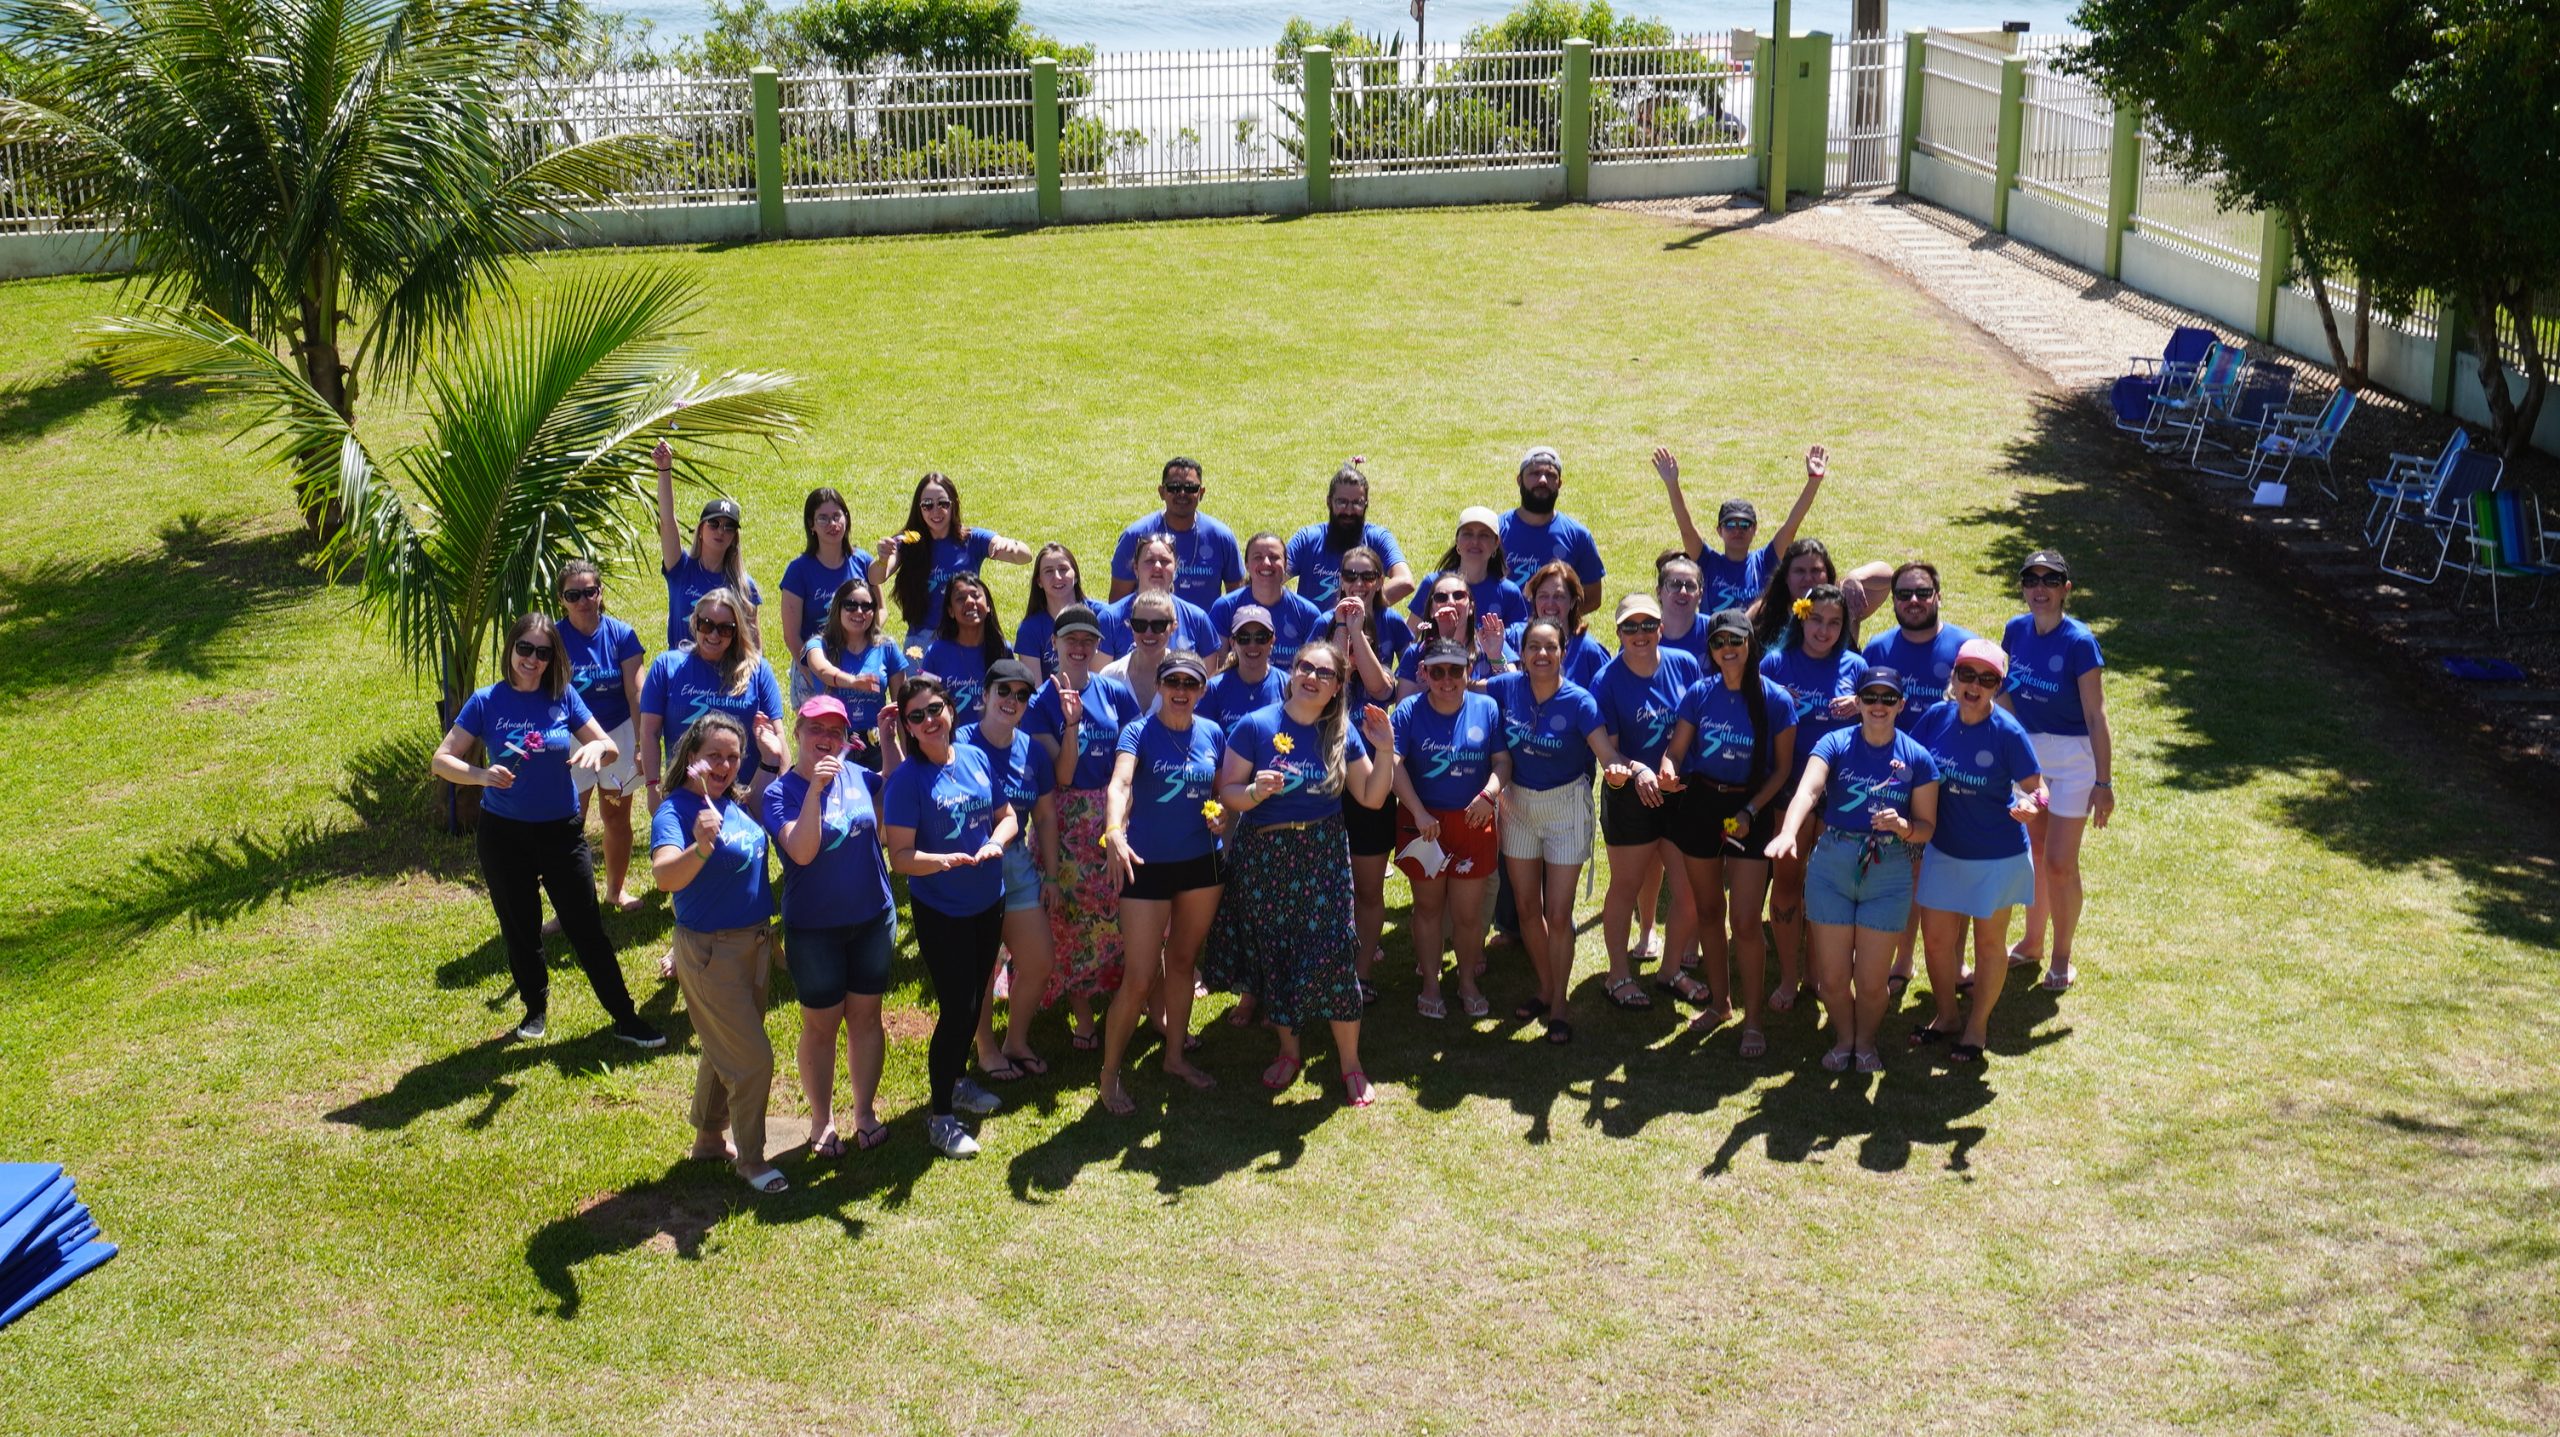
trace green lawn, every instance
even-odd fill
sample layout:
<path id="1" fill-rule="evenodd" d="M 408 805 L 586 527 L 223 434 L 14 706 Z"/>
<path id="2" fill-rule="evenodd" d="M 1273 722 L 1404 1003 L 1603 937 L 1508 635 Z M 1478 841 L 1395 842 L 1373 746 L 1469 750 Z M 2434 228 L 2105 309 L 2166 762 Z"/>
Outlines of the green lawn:
<path id="1" fill-rule="evenodd" d="M 1851 560 L 1925 553 L 1946 568 L 1955 620 L 1997 630 L 2016 559 L 2049 542 L 2071 553 L 2109 659 L 2123 808 L 2092 846 L 2081 985 L 2065 998 L 2012 990 L 1986 1072 L 1961 1076 L 1903 1059 L 1895 1018 L 1882 1080 L 1831 1077 L 1801 1009 L 1758 1064 L 1582 989 L 1573 1047 L 1413 1018 L 1395 895 L 1386 999 L 1364 1043 L 1382 1104 L 1351 1112 L 1328 1085 L 1264 1094 L 1265 1035 L 1210 1026 L 1208 1096 L 1139 1073 L 1140 1119 L 1091 1112 L 1092 1062 L 1043 1029 L 1058 1070 L 985 1125 L 975 1165 L 927 1161 L 918 1023 L 905 1020 L 884 1094 L 896 1141 L 833 1165 L 785 1155 L 792 1193 L 756 1201 L 720 1166 L 681 1163 L 692 1056 L 621 1050 L 564 963 L 549 1044 L 504 1042 L 515 1007 L 468 847 L 417 819 L 431 706 L 334 591 L 307 573 L 282 486 L 221 411 L 173 390 L 123 395 L 80 360 L 76 326 L 116 302 L 106 281 L 0 285 L 0 829 L 0 1158 L 62 1161 L 124 1256 L 0 1337 L 0 1431 L 1126 1431 L 2453 1430 L 2560 1428 L 2560 1089 L 2554 820 L 2299 609 L 2120 481 L 2121 452 L 1974 333 L 1866 261 L 1741 231 L 1709 237 L 1606 211 L 1483 210 L 554 258 L 543 273 L 670 263 L 703 282 L 702 361 L 800 373 L 823 411 L 806 441 L 737 469 L 755 571 L 777 578 L 807 485 L 838 483 L 876 537 L 923 468 L 960 475 L 975 522 L 1072 543 L 1095 569 L 1173 451 L 1207 463 L 1210 510 L 1244 530 L 1306 523 L 1343 455 L 1370 455 L 1377 511 L 1427 563 L 1465 502 L 1504 503 L 1520 449 L 1553 441 L 1622 590 L 1667 535 L 1650 446 L 1678 447 L 1704 505 L 1730 491 L 1782 510 L 1805 441 L 1830 443 L 1835 475 L 1810 528 Z M 684 1031 L 672 988 L 646 981 L 669 920 L 659 903 L 617 929 L 646 1011 Z M 638 554 L 608 594 L 651 635 L 663 596 Z M 777 1127 L 802 1110 L 779 1000 Z"/>

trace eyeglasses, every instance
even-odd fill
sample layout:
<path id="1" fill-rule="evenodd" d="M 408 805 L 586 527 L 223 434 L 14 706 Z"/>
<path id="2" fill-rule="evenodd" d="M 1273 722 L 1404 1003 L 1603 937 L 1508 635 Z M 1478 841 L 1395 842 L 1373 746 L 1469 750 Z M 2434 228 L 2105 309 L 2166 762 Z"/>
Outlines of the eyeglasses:
<path id="1" fill-rule="evenodd" d="M 2023 588 L 2060 587 L 2069 583 L 2068 577 L 2045 570 L 2035 570 L 2022 575 L 2020 582 Z"/>
<path id="2" fill-rule="evenodd" d="M 738 626 L 735 622 L 719 621 L 698 618 L 693 621 L 692 626 L 697 633 L 724 636 L 734 636 L 738 631 Z"/>
<path id="3" fill-rule="evenodd" d="M 702 526 L 716 530 L 721 530 L 734 532 L 740 527 L 737 520 L 724 517 L 713 517 L 702 521 Z"/>
<path id="4" fill-rule="evenodd" d="M 1014 701 L 1027 701 L 1031 696 L 1033 691 L 1029 686 L 1018 684 L 1004 684 L 991 687 L 988 691 L 993 698 Z"/>
<path id="5" fill-rule="evenodd" d="M 562 597 L 566 603 L 580 603 L 594 600 L 600 596 L 601 588 L 596 586 L 587 586 L 579 588 L 563 590 Z"/>
<path id="6" fill-rule="evenodd" d="M 1954 682 L 1986 687 L 1995 687 L 2001 684 L 2003 676 L 1993 671 L 1964 666 L 1954 668 L 1951 678 Z"/>
<path id="7" fill-rule="evenodd" d="M 1659 620 L 1631 620 L 1618 624 L 1617 631 L 1622 635 L 1648 635 L 1657 634 L 1662 626 Z"/>
<path id="8" fill-rule="evenodd" d="M 1858 696 L 1858 701 L 1862 704 L 1888 707 L 1898 705 L 1903 701 L 1901 695 L 1887 691 L 1875 691 L 1861 692 Z"/>
<path id="9" fill-rule="evenodd" d="M 1730 635 L 1711 636 L 1707 643 L 1710 650 L 1741 649 L 1748 647 L 1748 640 L 1742 637 Z"/>
<path id="10" fill-rule="evenodd" d="M 1164 634 L 1172 628 L 1174 622 L 1169 619 L 1134 619 L 1128 620 L 1128 625 L 1134 634 Z"/>
<path id="11" fill-rule="evenodd" d="M 535 644 L 529 641 L 520 640 L 513 643 L 513 652 L 518 657 L 538 658 L 548 662 L 554 652 L 550 646 Z"/>
<path id="12" fill-rule="evenodd" d="M 939 699 L 928 701 L 918 708 L 902 710 L 901 715 L 904 722 L 911 726 L 924 724 L 938 718 L 947 712 L 947 705 Z"/>
<path id="13" fill-rule="evenodd" d="M 876 612 L 878 607 L 876 601 L 850 600 L 842 603 L 839 607 L 845 611 L 867 613 Z"/>
<path id="14" fill-rule="evenodd" d="M 1159 678 L 1159 687 L 1180 691 L 1189 691 L 1201 689 L 1204 685 L 1202 679 L 1187 673 L 1176 673 Z"/>
<path id="15" fill-rule="evenodd" d="M 1355 570 L 1346 568 L 1340 571 L 1340 578 L 1345 583 L 1374 583 L 1381 580 L 1382 575 L 1379 571 L 1363 569 Z"/>
<path id="16" fill-rule="evenodd" d="M 1186 483 L 1166 482 L 1161 486 L 1166 494 L 1186 496 L 1197 495 L 1204 491 L 1204 485 L 1196 482 Z"/>
<path id="17" fill-rule="evenodd" d="M 1893 590 L 1893 599 L 1903 602 L 1912 602 L 1934 598 L 1938 591 L 1934 588 L 1897 588 Z"/>
<path id="18" fill-rule="evenodd" d="M 1238 631 L 1232 636 L 1235 643 L 1242 645 L 1260 646 L 1272 643 L 1274 635 L 1267 631 Z"/>
<path id="19" fill-rule="evenodd" d="M 926 499 L 919 502 L 918 507 L 921 512 L 947 511 L 953 507 L 952 501 L 945 499 Z"/>
<path id="20" fill-rule="evenodd" d="M 1337 668 L 1301 661 L 1294 666 L 1293 672 L 1300 677 L 1313 677 L 1328 682 L 1338 682 L 1340 677 L 1340 672 Z"/>

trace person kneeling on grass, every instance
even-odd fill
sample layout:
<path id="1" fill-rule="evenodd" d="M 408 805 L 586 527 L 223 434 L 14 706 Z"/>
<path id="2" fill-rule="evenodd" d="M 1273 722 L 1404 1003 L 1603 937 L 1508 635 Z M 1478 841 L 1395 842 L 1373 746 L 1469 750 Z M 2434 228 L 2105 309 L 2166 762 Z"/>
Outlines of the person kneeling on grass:
<path id="1" fill-rule="evenodd" d="M 676 977 L 702 1050 L 690 1115 L 697 1134 L 692 1156 L 728 1159 L 758 1193 L 775 1193 L 788 1186 L 783 1174 L 764 1161 L 765 1123 L 774 1058 L 762 1021 L 773 959 L 770 926 L 774 902 L 766 869 L 767 834 L 738 798 L 736 788 L 746 753 L 746 731 L 735 719 L 715 711 L 693 721 L 667 760 L 674 783 L 655 811 L 651 828 L 652 871 L 657 888 L 672 895 L 676 921 L 673 953 Z"/>
<path id="2" fill-rule="evenodd" d="M 1908 846 L 1927 842 L 1934 830 L 1938 791 L 1938 766 L 1926 747 L 1894 725 L 1905 687 L 1899 673 L 1889 668 L 1871 668 L 1860 678 L 1856 696 L 1861 722 L 1830 734 L 1814 745 L 1786 819 L 1766 850 L 1773 861 L 1793 857 L 1803 820 L 1820 807 L 1825 829 L 1806 865 L 1805 901 L 1818 991 L 1834 1026 L 1836 1044 L 1821 1062 L 1829 1071 L 1881 1072 L 1875 1041 L 1888 999 L 1887 978 L 1912 899 L 1914 881 Z"/>

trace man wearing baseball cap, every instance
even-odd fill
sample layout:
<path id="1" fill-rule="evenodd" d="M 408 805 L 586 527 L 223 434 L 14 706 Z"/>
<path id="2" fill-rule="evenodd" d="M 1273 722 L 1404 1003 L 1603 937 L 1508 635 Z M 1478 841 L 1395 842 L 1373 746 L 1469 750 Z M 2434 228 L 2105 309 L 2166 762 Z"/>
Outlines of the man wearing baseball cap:
<path id="1" fill-rule="evenodd" d="M 1561 460 L 1556 450 L 1541 444 L 1528 450 L 1521 458 L 1516 475 L 1519 505 L 1500 519 L 1498 530 L 1512 582 L 1524 588 L 1535 571 L 1553 561 L 1567 562 L 1583 585 L 1581 613 L 1594 612 L 1601 604 L 1606 570 L 1591 532 L 1577 520 L 1556 510 L 1563 477 Z"/>
<path id="2" fill-rule="evenodd" d="M 1654 469 L 1663 483 L 1685 548 L 1698 558 L 1704 584 L 1702 610 L 1711 613 L 1729 608 L 1746 608 L 1760 597 L 1780 556 L 1795 539 L 1814 502 L 1827 471 L 1827 450 L 1817 443 L 1808 450 L 1805 461 L 1806 480 L 1784 523 L 1764 547 L 1752 548 L 1760 527 L 1756 507 L 1749 499 L 1728 499 L 1719 506 L 1716 535 L 1703 537 L 1695 528 L 1681 485 L 1679 463 L 1669 449 L 1658 446 L 1653 455 Z"/>

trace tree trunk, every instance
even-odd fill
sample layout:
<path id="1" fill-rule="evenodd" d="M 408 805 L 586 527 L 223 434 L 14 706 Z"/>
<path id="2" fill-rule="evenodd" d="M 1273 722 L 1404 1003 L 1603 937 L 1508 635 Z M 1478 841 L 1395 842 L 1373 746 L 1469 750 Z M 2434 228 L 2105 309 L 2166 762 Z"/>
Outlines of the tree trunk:
<path id="1" fill-rule="evenodd" d="M 2519 334 L 2518 345 L 2525 381 L 2524 393 L 2516 405 L 2514 430 L 2508 435 L 2504 454 L 2513 459 L 2529 446 L 2537 429 L 2548 388 L 2548 369 L 2533 322 L 2536 308 L 2536 290 L 2526 285 L 2509 297 L 2509 309 Z"/>
<path id="2" fill-rule="evenodd" d="M 313 259 L 305 288 L 299 299 L 299 336 L 293 347 L 307 382 L 344 420 L 353 421 L 353 376 L 343 362 L 339 341 L 338 278 L 334 263 L 324 255 Z M 316 501 L 307 482 L 295 485 L 297 505 L 315 544 L 326 543 L 344 527 L 344 510 L 336 497 Z"/>
<path id="3" fill-rule="evenodd" d="M 2503 453 L 2514 454 L 2517 443 L 2517 409 L 2508 387 L 2496 322 L 2502 304 L 2500 297 L 2485 293 L 2472 298 L 2466 308 L 2472 316 L 2474 346 L 2478 365 L 2478 374 L 2489 413 L 2491 434 L 2501 444 Z"/>
<path id="4" fill-rule="evenodd" d="M 2360 286 L 2356 305 L 2353 356 L 2353 367 L 2361 382 L 2369 373 L 2369 354 L 2371 303 L 2369 290 Z"/>
<path id="5" fill-rule="evenodd" d="M 2316 266 L 2306 266 L 2305 271 L 2313 292 L 2332 366 L 2342 387 L 2359 391 L 2365 384 L 2365 366 L 2363 303 L 2360 295 L 2359 302 L 2356 351 L 2351 357 L 2343 344 L 2324 274 Z M 2304 253 L 2301 221 L 2295 218 L 2290 221 L 2293 228 L 2297 255 Z"/>

